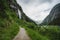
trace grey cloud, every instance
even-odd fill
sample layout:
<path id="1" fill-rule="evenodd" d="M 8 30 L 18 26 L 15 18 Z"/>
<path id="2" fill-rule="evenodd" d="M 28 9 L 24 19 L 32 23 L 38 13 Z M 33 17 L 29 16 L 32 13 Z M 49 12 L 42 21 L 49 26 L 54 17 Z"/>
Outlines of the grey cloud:
<path id="1" fill-rule="evenodd" d="M 40 3 L 49 2 L 51 3 L 53 0 L 39 0 Z"/>
<path id="2" fill-rule="evenodd" d="M 27 16 L 29 16 L 31 19 L 33 19 L 34 21 L 37 21 L 37 22 L 42 22 L 43 20 L 42 19 L 44 19 L 49 13 L 54 6 L 55 5 L 57 4 L 60 3 L 60 0 L 17 0 L 18 4 L 20 4 L 21 5 L 24 12 L 27 14 Z M 44 4 L 46 3 L 46 5 L 45 6 L 42 6 Z M 42 8 L 48 8 L 46 10 Z M 41 10 L 41 8 L 44 10 Z M 35 7 L 35 6 L 37 6 Z M 30 10 L 30 9 L 32 9 Z M 42 6 L 42 7 L 41 6 Z M 46 6 L 47 6 L 47 7 Z M 41 10 L 41 11 L 40 10 Z M 34 14 L 34 15 L 33 15 Z"/>
<path id="3" fill-rule="evenodd" d="M 27 4 L 32 1 L 30 0 L 20 0 L 22 3 Z"/>
<path id="4" fill-rule="evenodd" d="M 48 10 L 44 10 L 44 12 L 49 10 L 51 9 L 46 9 Z"/>

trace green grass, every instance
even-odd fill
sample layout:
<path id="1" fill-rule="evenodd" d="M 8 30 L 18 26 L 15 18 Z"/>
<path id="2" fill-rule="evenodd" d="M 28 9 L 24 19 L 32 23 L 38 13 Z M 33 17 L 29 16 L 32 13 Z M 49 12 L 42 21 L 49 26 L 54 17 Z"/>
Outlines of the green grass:
<path id="1" fill-rule="evenodd" d="M 19 30 L 19 25 L 20 24 L 16 23 L 16 19 L 19 20 L 17 17 L 17 15 L 16 17 L 14 11 L 12 12 L 8 10 L 8 12 L 6 9 L 5 11 L 8 16 L 7 15 L 8 19 L 6 19 L 0 18 L 0 40 L 12 40 L 18 32 Z M 14 20 L 12 16 L 13 15 L 15 16 Z"/>
<path id="2" fill-rule="evenodd" d="M 5 28 L 1 28 L 0 33 L 0 40 L 12 40 L 16 34 L 17 34 L 19 30 L 19 26 L 17 25 L 15 24 L 17 23 L 12 23 L 9 27 Z"/>
<path id="3" fill-rule="evenodd" d="M 19 25 L 17 21 L 21 19 L 18 19 L 18 18 L 15 11 L 10 8 L 7 1 L 9 0 L 0 0 L 0 5 L 3 7 L 1 8 L 0 9 L 1 9 L 0 12 L 0 40 L 11 40 L 15 37 L 19 30 Z"/>
<path id="4" fill-rule="evenodd" d="M 38 32 L 37 32 L 33 30 L 26 27 L 27 28 L 25 28 L 27 32 L 31 39 L 32 40 L 50 40 L 45 36 L 40 35 Z"/>
<path id="5" fill-rule="evenodd" d="M 28 35 L 30 36 L 32 40 L 60 40 L 60 26 L 54 25 L 43 25 L 39 27 L 34 28 L 36 29 L 33 28 L 33 29 L 28 26 L 26 27 L 27 26 L 23 27 L 27 30 Z"/>
<path id="6" fill-rule="evenodd" d="M 60 40 L 60 26 L 49 25 L 45 25 L 38 27 L 36 27 L 38 26 L 33 23 L 27 22 L 24 20 L 20 20 L 17 16 L 15 11 L 10 8 L 8 4 L 8 0 L 0 0 L 0 10 L 1 8 L 0 13 L 0 40 L 11 40 L 15 37 L 19 30 L 19 26 L 24 27 L 26 30 L 28 34 L 32 40 Z"/>
<path id="7" fill-rule="evenodd" d="M 39 31 L 36 31 L 40 33 L 39 34 L 47 37 L 51 40 L 60 40 L 60 26 L 52 25 L 44 25 L 39 27 L 37 28 L 39 29 L 35 29 Z"/>

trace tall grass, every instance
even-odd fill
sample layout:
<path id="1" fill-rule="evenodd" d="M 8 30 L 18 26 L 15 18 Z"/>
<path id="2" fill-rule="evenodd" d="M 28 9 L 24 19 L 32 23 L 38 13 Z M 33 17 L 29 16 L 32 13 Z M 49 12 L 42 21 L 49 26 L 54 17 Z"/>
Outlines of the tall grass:
<path id="1" fill-rule="evenodd" d="M 32 40 L 50 40 L 45 36 L 40 35 L 38 32 L 37 32 L 33 30 L 26 27 L 27 28 L 25 28 L 27 32 L 31 39 Z"/>

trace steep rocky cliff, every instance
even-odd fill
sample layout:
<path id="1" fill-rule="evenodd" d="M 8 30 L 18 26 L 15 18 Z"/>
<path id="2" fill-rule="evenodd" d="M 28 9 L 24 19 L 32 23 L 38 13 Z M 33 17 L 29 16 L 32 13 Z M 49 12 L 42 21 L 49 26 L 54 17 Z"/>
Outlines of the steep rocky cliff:
<path id="1" fill-rule="evenodd" d="M 53 25 L 60 25 L 60 3 L 56 5 L 55 5 L 48 16 L 46 17 L 42 24 L 46 24 Z"/>

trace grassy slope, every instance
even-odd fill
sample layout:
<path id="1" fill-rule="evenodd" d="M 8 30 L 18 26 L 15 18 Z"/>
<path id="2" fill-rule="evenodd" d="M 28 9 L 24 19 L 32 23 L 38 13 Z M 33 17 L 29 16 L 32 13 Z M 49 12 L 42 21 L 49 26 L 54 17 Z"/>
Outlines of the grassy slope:
<path id="1" fill-rule="evenodd" d="M 60 26 L 53 25 L 49 25 L 44 27 L 43 25 L 42 28 L 40 28 L 38 32 L 42 35 L 45 36 L 46 36 L 51 40 L 60 40 Z"/>
<path id="2" fill-rule="evenodd" d="M 60 28 L 57 27 L 57 26 L 54 26 L 54 27 L 53 26 L 47 26 L 47 27 L 42 26 L 42 28 L 37 27 L 34 23 L 31 23 L 18 19 L 18 17 L 17 17 L 16 12 L 9 8 L 9 5 L 8 5 L 6 0 L 3 0 L 4 3 L 2 4 L 4 8 L 5 7 L 5 9 L 2 10 L 2 11 L 0 10 L 0 40 L 12 40 L 16 34 L 18 33 L 19 30 L 19 26 L 21 26 L 27 29 L 26 29 L 30 37 L 31 37 L 32 40 L 59 40 L 60 39 Z M 3 3 L 0 1 L 0 3 Z M 4 5 L 3 5 L 4 4 Z M 58 38 L 57 38 L 58 37 Z"/>
<path id="3" fill-rule="evenodd" d="M 27 22 L 24 20 L 25 21 L 18 19 L 18 18 L 15 11 L 11 9 L 10 8 L 8 4 L 7 0 L 0 0 L 0 5 L 2 5 L 2 8 L 0 8 L 4 10 L 0 10 L 0 40 L 12 40 L 16 34 L 17 34 L 19 30 L 19 26 L 26 27 L 24 26 L 28 27 L 32 25 L 34 27 L 31 23 Z"/>
<path id="4" fill-rule="evenodd" d="M 31 38 L 33 40 L 50 40 L 45 36 L 43 36 L 37 32 L 31 29 L 27 28 L 26 29 L 28 34 Z"/>
<path id="5" fill-rule="evenodd" d="M 14 36 L 18 33 L 19 27 L 18 22 L 17 24 L 17 20 L 19 20 L 17 17 L 16 12 L 14 12 L 11 8 L 10 10 L 8 3 L 7 5 L 7 0 L 0 0 L 0 5 L 2 5 L 2 9 L 1 7 L 2 10 L 0 10 L 0 40 L 13 40 L 11 39 L 15 37 Z"/>
<path id="6" fill-rule="evenodd" d="M 38 27 L 34 30 L 33 30 L 29 28 L 27 28 L 27 31 L 29 35 L 32 39 L 33 40 L 60 40 L 60 27 L 58 26 L 52 26 L 54 25 L 50 26 L 52 25 L 47 26 L 46 25 Z"/>

